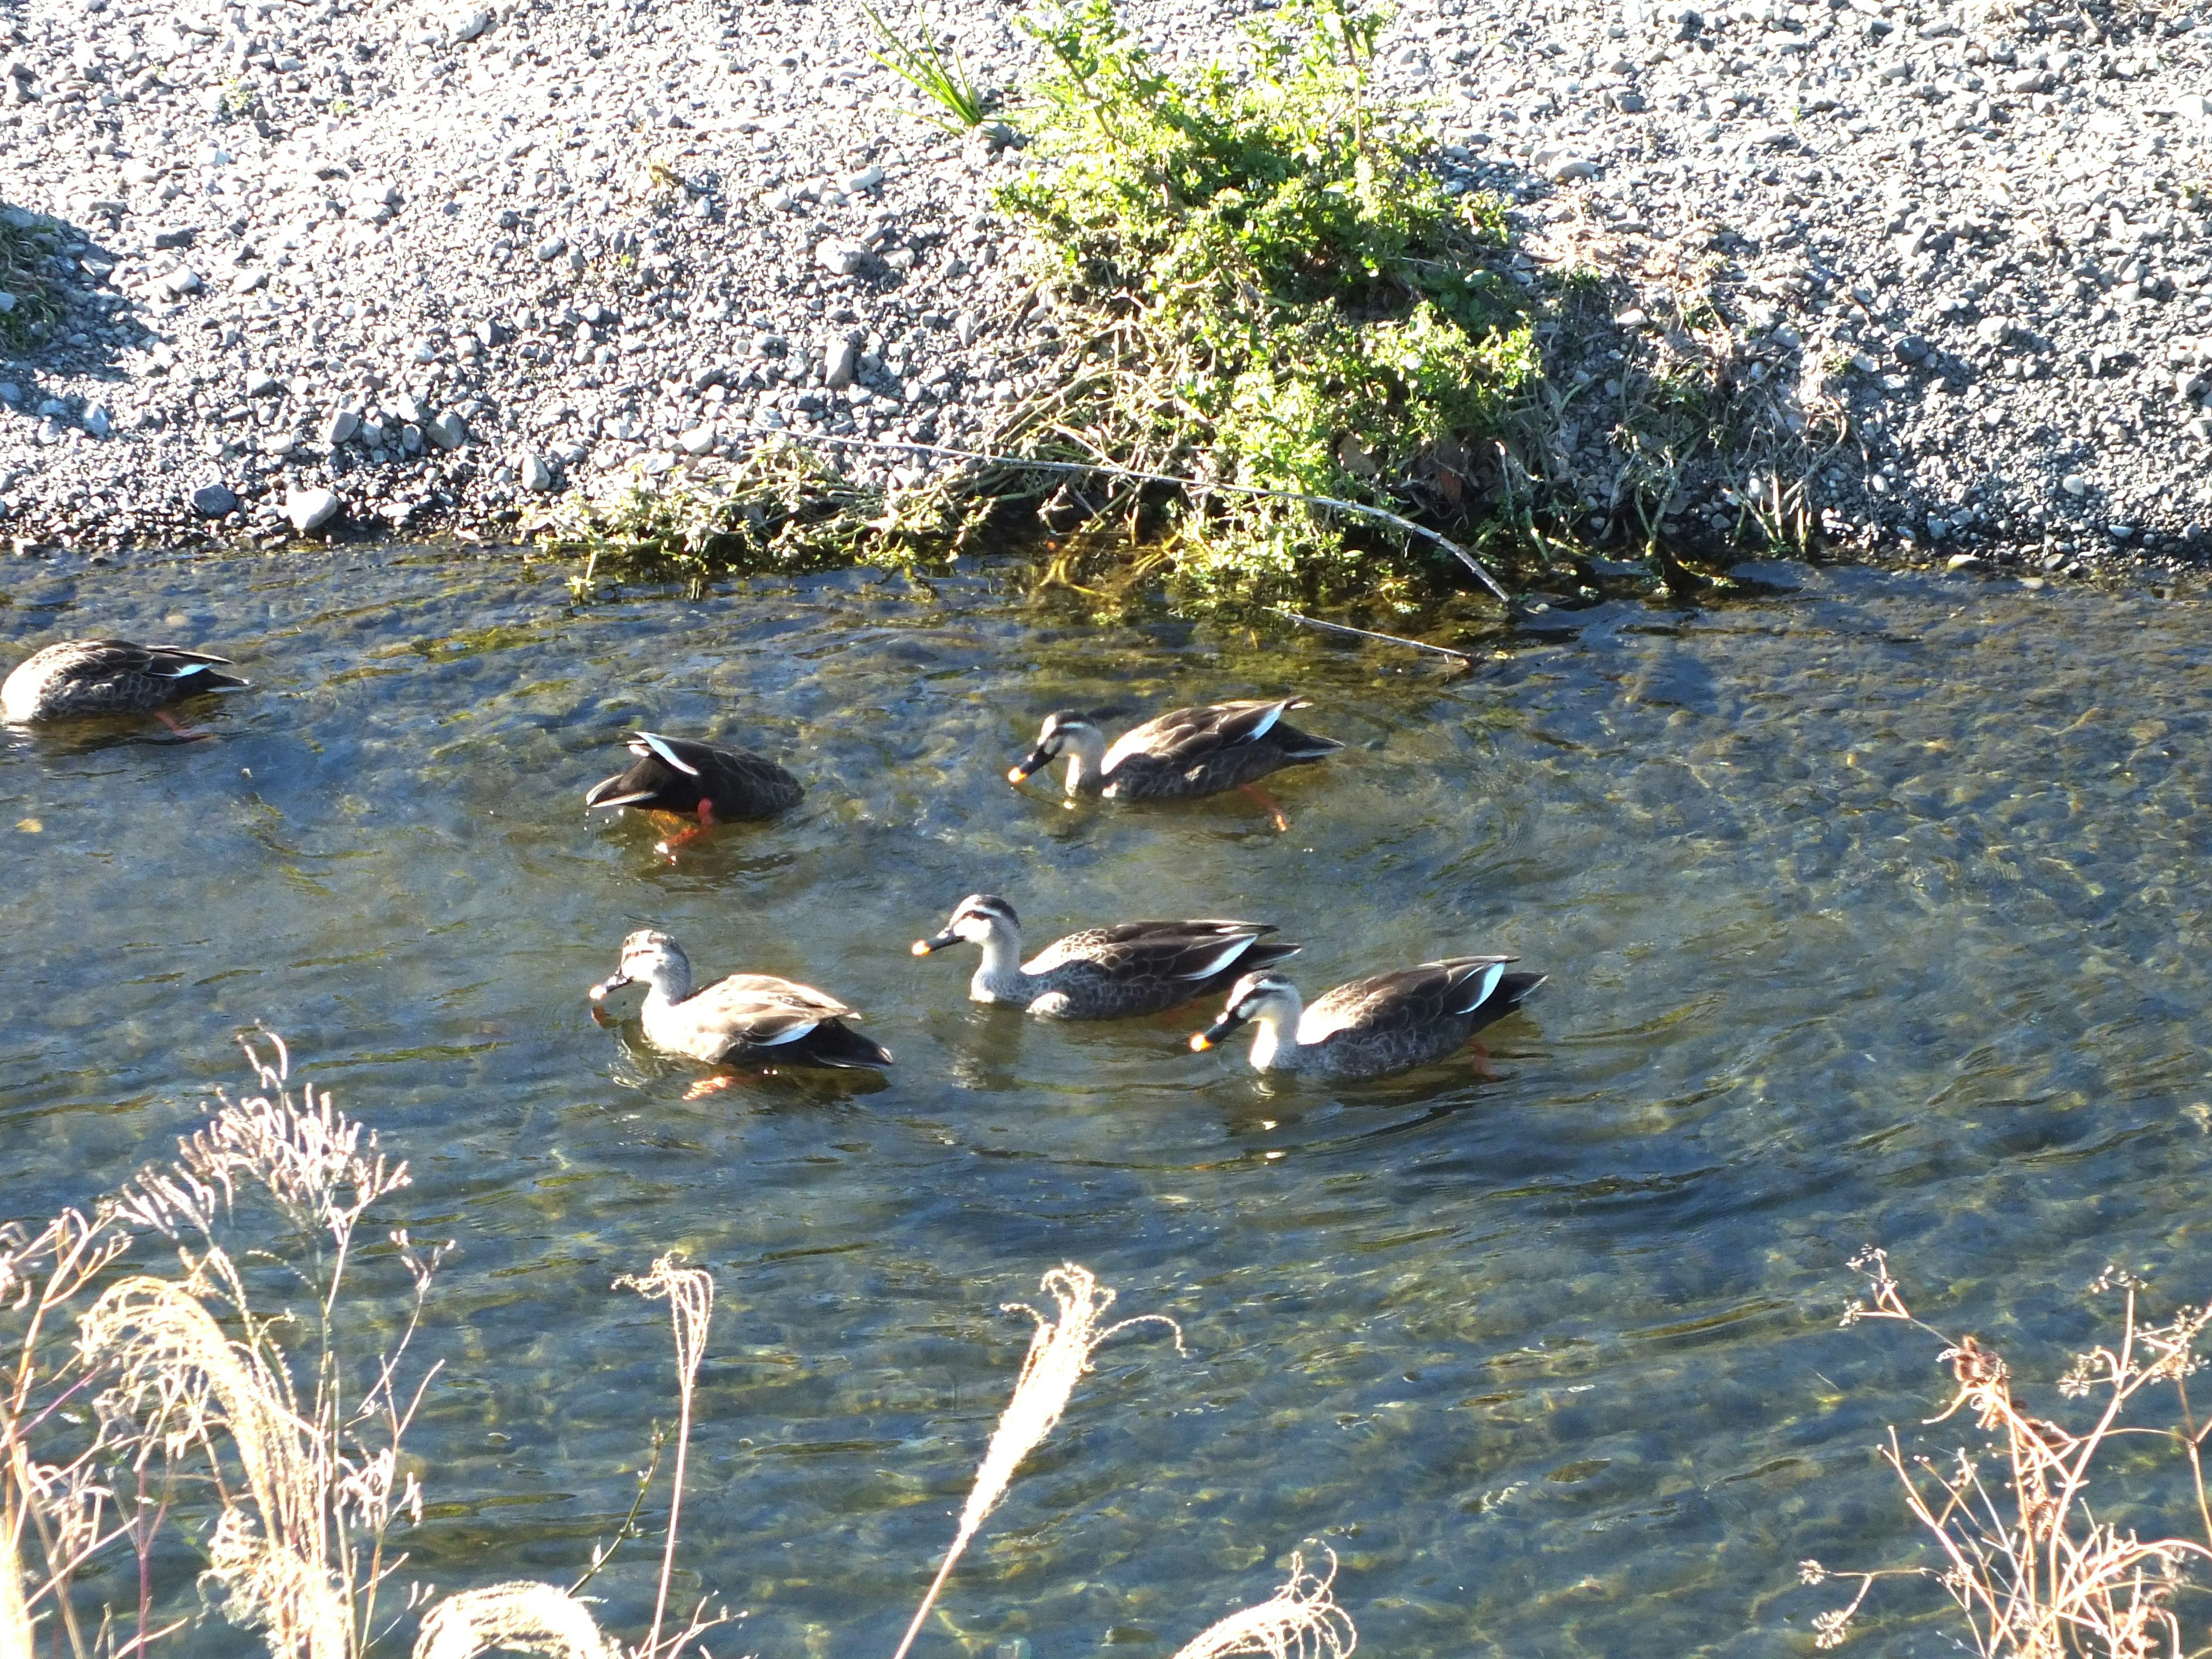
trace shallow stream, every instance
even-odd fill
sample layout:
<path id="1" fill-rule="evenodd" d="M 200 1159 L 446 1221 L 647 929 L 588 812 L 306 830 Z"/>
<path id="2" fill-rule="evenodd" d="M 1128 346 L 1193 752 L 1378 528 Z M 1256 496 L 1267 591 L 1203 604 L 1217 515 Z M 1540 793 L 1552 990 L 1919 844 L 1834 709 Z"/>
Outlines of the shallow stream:
<path id="1" fill-rule="evenodd" d="M 1859 1246 L 1884 1243 L 1924 1316 L 1984 1335 L 2039 1381 L 2103 1327 L 2082 1285 L 2113 1261 L 2152 1275 L 2155 1303 L 2212 1292 L 2200 1231 L 2212 1170 L 2204 867 L 2212 647 L 2198 604 L 1850 572 L 1705 612 L 1606 605 L 1576 637 L 1519 647 L 1455 679 L 1407 653 L 1294 634 L 1059 623 L 973 577 L 922 589 L 852 577 L 570 608 L 560 584 L 507 561 L 344 555 L 9 573 L 4 653 L 94 632 L 223 649 L 256 683 L 200 716 L 216 740 L 179 744 L 161 732 L 0 738 L 11 1041 L 0 1061 L 0 1171 L 15 1217 L 86 1200 L 167 1147 L 239 1066 L 233 1034 L 264 1020 L 415 1175 L 377 1224 L 455 1241 L 421 1346 L 447 1369 L 411 1439 L 431 1501 L 415 1561 L 441 1585 L 575 1575 L 628 1505 L 650 1422 L 673 1416 L 665 1313 L 608 1285 L 675 1245 L 716 1271 L 722 1293 L 702 1381 L 678 1599 L 705 1587 L 744 1615 L 715 1653 L 887 1656 L 937 1559 L 1028 1337 L 1000 1308 L 1065 1260 L 1182 1323 L 1188 1352 L 1139 1331 L 1116 1340 L 957 1573 L 918 1653 L 1164 1656 L 1222 1613 L 1267 1594 L 1301 1540 L 1328 1541 L 1364 1650 L 1395 1656 L 1808 1651 L 1808 1620 L 1844 1597 L 1796 1584 L 1799 1559 L 1883 1565 L 1917 1547 L 1871 1446 L 1948 1398 L 1929 1340 L 1888 1327 L 1835 1328 Z M 1080 924 L 1147 915 L 1243 915 L 1280 924 L 1306 989 L 1448 952 L 1510 951 L 1553 980 L 1489 1038 L 1494 1081 L 1460 1063 L 1361 1088 L 1269 1084 L 1182 1042 L 1215 1009 L 1113 1025 L 1052 1027 L 966 1002 L 967 950 L 916 963 L 905 948 L 971 890 L 1010 897 L 1037 945 Z M 586 1011 L 627 929 L 671 929 L 704 972 L 786 972 L 851 1000 L 899 1061 L 888 1079 L 775 1078 L 687 1101 L 695 1071 L 635 1054 Z M 1170 704 L 1297 690 L 1344 754 L 1277 779 L 1288 835 L 1243 800 L 1073 811 L 1002 777 L 1054 707 Z M 783 822 L 726 830 L 667 864 L 648 823 L 587 823 L 580 802 L 636 722 L 754 745 L 786 758 L 811 793 Z M 1905 1585 L 1872 1604 L 1863 1651 L 1948 1651 L 1929 1590 Z M 613 1627 L 643 1627 L 657 1545 L 647 1540 L 595 1584 Z M 237 1650 L 218 1620 L 194 1650 Z"/>

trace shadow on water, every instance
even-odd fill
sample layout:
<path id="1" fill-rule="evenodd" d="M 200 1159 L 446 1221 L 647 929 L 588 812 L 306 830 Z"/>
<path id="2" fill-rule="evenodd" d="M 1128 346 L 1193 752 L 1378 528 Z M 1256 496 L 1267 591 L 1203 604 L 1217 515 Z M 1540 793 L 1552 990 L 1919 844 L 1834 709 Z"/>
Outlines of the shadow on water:
<path id="1" fill-rule="evenodd" d="M 256 684 L 200 715 L 214 742 L 0 739 L 15 1039 L 0 1060 L 0 1166 L 18 1216 L 86 1199 L 164 1147 L 236 1067 L 231 1033 L 262 1018 L 415 1172 L 381 1224 L 456 1241 L 424 1342 L 448 1370 L 412 1441 L 434 1506 L 411 1547 L 441 1584 L 574 1574 L 627 1508 L 652 1418 L 671 1409 L 665 1313 L 607 1286 L 674 1245 L 714 1268 L 724 1292 L 702 1382 L 684 1571 L 748 1613 L 733 1650 L 888 1651 L 943 1543 L 1029 1334 L 996 1310 L 1066 1259 L 1184 1322 L 1190 1350 L 1113 1349 L 956 1579 L 945 1614 L 969 1651 L 1026 1638 L 1041 1659 L 1115 1644 L 1162 1652 L 1277 1581 L 1273 1562 L 1310 1533 L 1329 1537 L 1364 1642 L 1398 1654 L 1770 1652 L 1830 1601 L 1794 1586 L 1796 1560 L 1890 1561 L 1912 1545 L 1868 1445 L 1930 1414 L 1943 1390 L 1919 1347 L 1833 1325 L 1863 1243 L 1888 1244 L 1931 1318 L 1989 1334 L 2024 1376 L 2053 1375 L 2086 1329 L 2079 1287 L 2113 1260 L 2198 1293 L 2211 1147 L 2203 910 L 2212 653 L 2196 605 L 1838 572 L 1784 595 L 1698 613 L 1624 606 L 1447 682 L 1387 650 L 1233 629 L 1054 625 L 974 579 L 923 592 L 853 576 L 583 610 L 513 563 L 347 555 L 11 574 L 9 655 L 72 633 L 161 636 L 224 650 Z M 1249 915 L 1282 927 L 1304 989 L 1456 951 L 1510 951 L 1552 981 L 1492 1039 L 1494 1080 L 1462 1061 L 1357 1090 L 1268 1082 L 1184 1042 L 1215 1010 L 1064 1029 L 966 1003 L 967 968 L 905 952 L 969 891 L 1012 898 L 1036 941 L 1119 916 Z M 1279 836 L 1237 798 L 1163 811 L 1061 805 L 1003 781 L 1048 709 L 1297 691 L 1345 753 L 1271 781 L 1292 827 Z M 629 1050 L 584 1006 L 628 930 L 672 930 L 706 972 L 773 971 L 833 991 L 899 1059 L 888 1078 L 757 1078 L 686 1101 L 695 1071 Z M 660 858 L 651 823 L 586 821 L 580 802 L 639 722 L 767 749 L 808 781 L 800 810 Z M 595 1583 L 617 1628 L 641 1626 L 653 1565 L 645 1545 Z M 1948 1637 L 1913 1621 L 1887 1627 L 1887 1651 L 1935 1651 Z"/>

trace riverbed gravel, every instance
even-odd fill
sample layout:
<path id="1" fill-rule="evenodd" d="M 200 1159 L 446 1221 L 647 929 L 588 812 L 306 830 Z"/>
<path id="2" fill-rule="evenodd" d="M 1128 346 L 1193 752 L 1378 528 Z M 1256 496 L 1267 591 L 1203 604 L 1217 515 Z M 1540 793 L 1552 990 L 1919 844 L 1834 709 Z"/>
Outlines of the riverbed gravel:
<path id="1" fill-rule="evenodd" d="M 62 314 L 47 335 L 0 356 L 0 529 L 17 552 L 387 531 L 497 538 L 555 495 L 630 474 L 724 465 L 765 430 L 966 446 L 1052 374 L 1056 331 L 992 188 L 1033 162 L 1004 128 L 948 134 L 869 53 L 875 37 L 852 0 L 523 0 L 426 7 L 404 0 L 41 0 L 0 23 L 0 229 L 42 258 Z M 1764 399 L 1777 442 L 1756 454 L 1690 457 L 1665 524 L 1686 542 L 1736 534 L 1784 477 L 1808 479 L 1807 509 L 1832 547 L 2080 572 L 2112 559 L 2212 555 L 2212 9 L 1848 0 L 1693 6 L 1632 0 L 1409 0 L 1382 39 L 1377 89 L 1421 106 L 1446 177 L 1511 197 L 1530 282 L 1586 274 L 1607 297 L 1594 323 L 1545 341 L 1562 409 L 1552 465 L 1584 482 L 1595 517 L 1621 523 L 1620 431 L 1658 364 L 1698 361 L 1738 398 Z M 1136 0 L 1123 14 L 1170 61 L 1234 63 L 1245 6 Z M 1018 88 L 1034 60 L 1009 9 L 932 9 L 987 86 Z M 860 450 L 852 464 L 879 470 L 919 459 Z"/>

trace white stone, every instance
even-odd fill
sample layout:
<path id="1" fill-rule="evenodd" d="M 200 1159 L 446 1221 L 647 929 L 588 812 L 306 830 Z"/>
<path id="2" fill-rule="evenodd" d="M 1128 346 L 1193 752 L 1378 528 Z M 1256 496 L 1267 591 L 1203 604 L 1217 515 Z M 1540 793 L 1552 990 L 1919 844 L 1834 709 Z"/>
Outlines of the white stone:
<path id="1" fill-rule="evenodd" d="M 303 534 L 322 526 L 337 515 L 341 504 L 336 495 L 326 488 L 312 487 L 288 490 L 284 510 L 286 516 L 297 532 Z"/>
<path id="2" fill-rule="evenodd" d="M 320 430 L 320 440 L 325 446 L 334 447 L 345 443 L 356 434 L 361 425 L 359 415 L 355 410 L 341 408 L 331 412 L 325 420 Z"/>
<path id="3" fill-rule="evenodd" d="M 436 416 L 423 428 L 427 435 L 441 448 L 449 451 L 458 450 L 466 441 L 469 434 L 465 423 L 457 411 L 447 410 Z"/>
<path id="4" fill-rule="evenodd" d="M 539 262 L 550 264 L 567 251 L 567 244 L 563 237 L 555 234 L 540 242 L 535 248 L 535 256 Z"/>
<path id="5" fill-rule="evenodd" d="M 840 339 L 831 344 L 825 361 L 824 385 L 833 390 L 850 386 L 855 379 L 859 360 L 859 347 L 848 339 Z"/>
<path id="6" fill-rule="evenodd" d="M 518 457 L 517 466 L 519 480 L 523 489 L 534 493 L 550 492 L 554 487 L 553 475 L 546 462 L 534 452 L 525 451 Z"/>
<path id="7" fill-rule="evenodd" d="M 872 164 L 865 169 L 848 177 L 843 187 L 851 193 L 872 192 L 882 185 L 885 179 L 884 170 L 878 165 Z"/>
<path id="8" fill-rule="evenodd" d="M 109 411 L 103 406 L 96 406 L 86 414 L 83 422 L 85 430 L 95 439 L 106 439 L 112 429 L 112 421 Z"/>
<path id="9" fill-rule="evenodd" d="M 171 295 L 180 297 L 198 291 L 202 285 L 202 280 L 197 272 L 189 267 L 181 267 L 163 278 L 163 285 Z"/>
<path id="10" fill-rule="evenodd" d="M 2087 495 L 2091 488 L 2088 481 L 2081 475 L 2069 473 L 2061 479 L 2061 488 L 2069 495 L 2078 498 Z"/>
<path id="11" fill-rule="evenodd" d="M 702 425 L 684 432 L 678 440 L 679 447 L 688 454 L 694 457 L 704 456 L 712 449 L 715 441 L 715 434 L 710 426 Z"/>
<path id="12" fill-rule="evenodd" d="M 854 275 L 862 268 L 866 258 L 865 251 L 855 245 L 825 240 L 816 249 L 817 261 L 823 268 L 836 276 L 844 276 Z"/>
<path id="13" fill-rule="evenodd" d="M 392 399 L 388 406 L 391 411 L 403 424 L 420 426 L 427 418 L 427 409 L 414 394 L 403 392 Z"/>
<path id="14" fill-rule="evenodd" d="M 450 36 L 456 43 L 465 43 L 475 40 L 487 31 L 494 20 L 491 11 L 481 9 L 471 9 L 457 14 L 449 25 Z"/>

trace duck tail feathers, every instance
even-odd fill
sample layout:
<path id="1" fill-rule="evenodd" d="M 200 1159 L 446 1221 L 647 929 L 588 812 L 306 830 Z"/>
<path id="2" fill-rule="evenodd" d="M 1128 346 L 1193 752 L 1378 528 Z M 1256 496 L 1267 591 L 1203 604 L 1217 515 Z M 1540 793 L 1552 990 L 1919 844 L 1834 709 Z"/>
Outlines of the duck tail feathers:
<path id="1" fill-rule="evenodd" d="M 824 1020 L 806 1037 L 807 1057 L 817 1064 L 835 1067 L 880 1067 L 893 1065 L 893 1056 L 887 1048 L 836 1020 Z"/>

